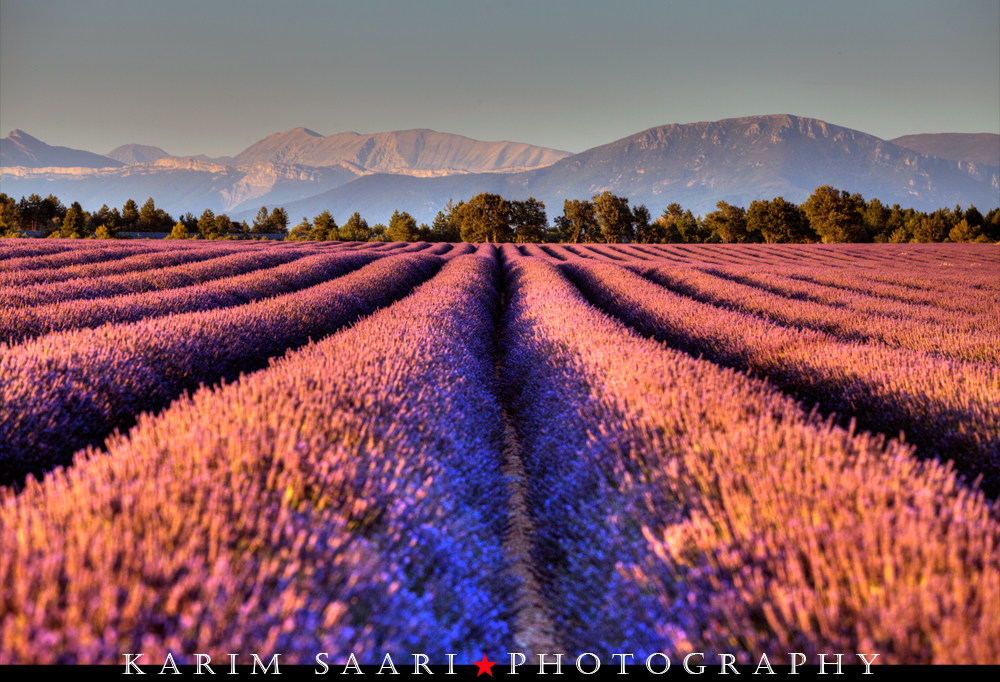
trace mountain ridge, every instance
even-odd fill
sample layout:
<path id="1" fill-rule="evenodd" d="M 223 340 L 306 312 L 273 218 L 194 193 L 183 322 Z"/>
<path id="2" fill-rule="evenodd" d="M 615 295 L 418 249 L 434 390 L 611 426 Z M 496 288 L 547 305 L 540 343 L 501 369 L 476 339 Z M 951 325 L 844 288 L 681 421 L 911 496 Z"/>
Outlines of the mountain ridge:
<path id="1" fill-rule="evenodd" d="M 302 127 L 267 137 L 233 158 L 170 157 L 129 165 L 101 156 L 111 168 L 2 167 L 3 190 L 11 195 L 52 193 L 79 201 L 88 209 L 151 196 L 170 213 L 226 211 L 238 218 L 252 218 L 260 206 L 285 205 L 294 218 L 331 209 L 339 221 L 358 210 L 371 221 L 384 222 L 397 207 L 428 223 L 449 198 L 461 200 L 487 190 L 515 200 L 533 196 L 546 202 L 550 218 L 561 214 L 563 199 L 585 199 L 606 189 L 629 199 L 631 205 L 645 203 L 655 214 L 674 200 L 700 214 L 712 210 L 719 199 L 746 206 L 755 199 L 779 196 L 800 203 L 820 184 L 923 210 L 970 203 L 985 209 L 1000 205 L 1000 167 L 928 156 L 869 134 L 811 118 L 777 114 L 653 127 L 538 167 L 514 166 L 514 161 L 534 160 L 509 147 L 508 154 L 478 155 L 503 168 L 480 173 L 459 168 L 470 139 L 421 129 L 372 135 L 348 133 L 325 137 Z M 267 160 L 274 158 L 299 158 L 334 153 L 335 165 L 321 166 Z M 443 159 L 459 160 L 448 167 L 444 167 Z"/>
<path id="2" fill-rule="evenodd" d="M 232 158 L 236 165 L 254 161 L 326 166 L 345 161 L 371 171 L 422 170 L 449 170 L 471 172 L 497 171 L 505 169 L 544 166 L 571 155 L 567 152 L 516 142 L 487 142 L 449 133 L 440 133 L 427 129 L 416 129 L 369 134 L 347 132 L 324 136 L 305 128 L 299 127 L 263 138 Z"/>
<path id="3" fill-rule="evenodd" d="M 65 147 L 49 145 L 18 129 L 13 129 L 6 138 L 0 139 L 0 167 L 21 167 L 36 168 L 61 167 L 103 168 L 124 166 L 122 162 L 97 154 Z"/>
<path id="4" fill-rule="evenodd" d="M 778 114 L 654 127 L 574 155 L 541 169 L 493 177 L 482 174 L 425 179 L 422 184 L 397 176 L 368 176 L 285 207 L 295 217 L 322 205 L 339 217 L 365 206 L 381 218 L 390 200 L 419 219 L 427 221 L 450 198 L 463 199 L 485 190 L 513 199 L 526 199 L 529 195 L 545 201 L 550 217 L 562 213 L 562 199 L 584 199 L 605 190 L 630 198 L 630 204 L 645 203 L 654 214 L 674 200 L 699 213 L 709 212 L 719 200 L 746 206 L 755 199 L 779 196 L 800 203 L 819 185 L 830 184 L 849 192 L 926 210 L 959 203 L 991 207 L 1000 205 L 1000 168 L 928 157 L 863 132 L 809 118 Z"/>

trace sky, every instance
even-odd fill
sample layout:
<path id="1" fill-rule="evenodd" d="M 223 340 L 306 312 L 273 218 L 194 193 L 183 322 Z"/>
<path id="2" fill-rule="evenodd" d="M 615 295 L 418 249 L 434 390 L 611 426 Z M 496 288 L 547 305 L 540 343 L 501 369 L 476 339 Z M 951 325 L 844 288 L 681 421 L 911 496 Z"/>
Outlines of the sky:
<path id="1" fill-rule="evenodd" d="M 4 0 L 0 5 L 0 136 L 18 128 L 50 144 L 105 153 L 124 143 L 155 145 L 174 155 L 233 155 L 265 136 L 303 125 L 323 135 L 428 128 L 484 140 L 511 140 L 577 152 L 659 125 L 778 113 L 812 117 L 888 139 L 907 134 L 946 132 L 1000 132 L 1000 3 L 995 0 L 848 0 L 829 2 L 770 0 L 619 0 L 612 2 L 429 0 L 342 2 L 311 0 Z"/>

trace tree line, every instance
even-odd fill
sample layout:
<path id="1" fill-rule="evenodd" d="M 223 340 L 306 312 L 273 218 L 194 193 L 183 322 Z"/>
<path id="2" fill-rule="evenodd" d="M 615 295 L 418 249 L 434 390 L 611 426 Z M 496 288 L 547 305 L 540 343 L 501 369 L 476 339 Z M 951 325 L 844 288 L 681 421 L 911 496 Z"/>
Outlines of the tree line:
<path id="1" fill-rule="evenodd" d="M 493 193 L 481 193 L 466 201 L 449 201 L 430 224 L 419 224 L 409 213 L 396 210 L 387 224 L 370 225 L 357 211 L 340 227 L 329 209 L 288 229 L 289 217 L 285 208 L 260 209 L 251 226 L 207 209 L 198 218 L 188 212 L 176 221 L 150 198 L 141 208 L 130 198 L 120 210 L 106 206 L 90 214 L 75 201 L 68 209 L 53 195 L 43 199 L 37 193 L 19 201 L 0 193 L 0 236 L 19 236 L 21 231 L 39 231 L 42 237 L 115 239 L 122 231 L 170 232 L 168 239 L 243 239 L 265 234 L 284 234 L 289 241 L 386 241 L 560 243 L 819 243 L 1000 242 L 1000 209 L 994 208 L 984 215 L 974 206 L 939 209 L 929 213 L 891 205 L 824 185 L 817 188 L 800 206 L 781 198 L 754 201 L 746 208 L 719 200 L 714 211 L 697 216 L 677 203 L 670 203 L 655 220 L 646 205 L 629 206 L 629 199 L 605 191 L 583 200 L 564 200 L 562 214 L 549 223 L 544 202 L 532 198 L 511 201 Z"/>
<path id="2" fill-rule="evenodd" d="M 175 220 L 171 215 L 155 205 L 153 198 L 149 198 L 141 207 L 132 199 L 128 199 L 121 208 L 109 208 L 106 204 L 94 212 L 85 211 L 78 201 L 67 207 L 54 195 L 43 198 L 35 193 L 18 201 L 0 192 L 0 236 L 17 237 L 28 231 L 39 232 L 40 238 L 86 238 L 109 239 L 121 238 L 123 232 L 136 232 L 169 233 L 168 239 L 237 239 L 266 234 L 287 234 L 288 214 L 284 208 L 278 207 L 269 212 L 263 206 L 251 226 L 244 221 L 236 222 L 224 213 L 216 214 L 208 208 L 197 218 L 190 211 Z"/>

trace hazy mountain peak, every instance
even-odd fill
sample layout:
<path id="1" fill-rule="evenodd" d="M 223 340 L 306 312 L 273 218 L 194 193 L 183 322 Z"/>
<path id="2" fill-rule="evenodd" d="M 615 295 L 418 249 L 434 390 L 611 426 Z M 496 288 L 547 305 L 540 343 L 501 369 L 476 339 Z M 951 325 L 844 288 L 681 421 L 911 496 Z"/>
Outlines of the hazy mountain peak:
<path id="1" fill-rule="evenodd" d="M 0 167 L 13 167 L 42 168 L 50 167 L 71 168 L 98 168 L 119 167 L 124 165 L 122 162 L 90 152 L 63 147 L 49 145 L 16 128 L 5 138 L 0 141 Z"/>
<path id="2" fill-rule="evenodd" d="M 173 157 L 159 147 L 134 144 L 129 144 L 120 146 L 103 156 L 119 161 L 128 165 L 139 163 L 148 163 L 157 161 L 166 158 Z"/>
<path id="3" fill-rule="evenodd" d="M 7 137 L 10 139 L 15 139 L 20 141 L 24 143 L 35 142 L 40 142 L 36 138 L 19 129 L 13 129 Z"/>

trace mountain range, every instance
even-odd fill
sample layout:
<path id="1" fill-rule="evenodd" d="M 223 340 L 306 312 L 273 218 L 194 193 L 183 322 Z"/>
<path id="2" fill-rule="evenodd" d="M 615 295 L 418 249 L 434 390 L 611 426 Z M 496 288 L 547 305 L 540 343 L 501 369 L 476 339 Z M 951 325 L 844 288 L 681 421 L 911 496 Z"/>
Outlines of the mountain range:
<path id="1" fill-rule="evenodd" d="M 631 205 L 645 203 L 655 215 L 674 200 L 700 214 L 712 210 L 719 199 L 746 206 L 754 199 L 781 196 L 799 203 L 821 184 L 924 210 L 959 204 L 989 209 L 1000 204 L 1000 134 L 938 134 L 907 136 L 890 141 L 818 120 L 788 115 L 767 115 L 656 127 L 577 154 L 513 142 L 486 142 L 425 129 L 363 135 L 349 132 L 325 137 L 303 127 L 271 135 L 232 157 L 176 157 L 157 147 L 129 143 L 104 155 L 48 145 L 19 130 L 0 141 L 0 185 L 11 196 L 54 193 L 66 202 L 78 200 L 87 210 L 151 197 L 170 213 L 224 211 L 237 219 L 251 219 L 260 206 L 284 205 L 294 221 L 330 209 L 340 223 L 357 210 L 371 222 L 385 222 L 394 209 L 406 210 L 420 221 L 430 221 L 449 199 L 465 199 L 487 190 L 515 200 L 533 196 L 546 202 L 550 219 L 561 213 L 563 199 L 585 199 L 605 189 L 629 198 Z"/>

